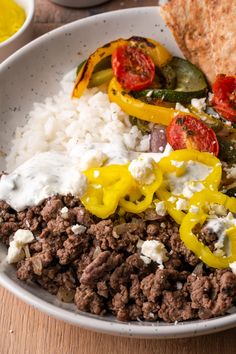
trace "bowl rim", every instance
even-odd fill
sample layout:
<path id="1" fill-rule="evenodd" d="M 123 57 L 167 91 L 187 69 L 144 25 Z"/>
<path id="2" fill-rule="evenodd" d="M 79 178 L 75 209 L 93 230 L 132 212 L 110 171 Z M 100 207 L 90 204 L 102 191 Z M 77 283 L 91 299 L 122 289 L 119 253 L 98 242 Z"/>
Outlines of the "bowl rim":
<path id="1" fill-rule="evenodd" d="M 20 285 L 14 280 L 8 277 L 7 274 L 0 270 L 0 285 L 1 285 L 22 300 L 45 313 L 68 323 L 99 332 L 126 337 L 151 338 L 181 338 L 213 333 L 228 329 L 236 326 L 236 313 L 207 320 L 199 320 L 188 322 L 182 322 L 175 324 L 171 324 L 159 325 L 159 322 L 154 323 L 147 325 L 143 322 L 112 322 L 107 318 L 95 316 L 78 311 L 72 312 L 65 309 L 61 308 L 38 297 Z M 117 10 L 104 13 L 81 19 L 62 26 L 51 31 L 37 38 L 20 49 L 7 58 L 0 66 L 0 74 L 20 56 L 27 53 L 33 48 L 37 46 L 47 38 L 48 39 L 56 34 L 56 36 L 70 30 L 79 23 L 89 23 L 98 20 L 105 20 L 112 17 L 117 17 L 130 12 L 145 13 L 147 16 L 147 11 L 151 12 L 158 9 L 158 6 L 150 6 L 146 7 L 140 7 Z"/>
<path id="2" fill-rule="evenodd" d="M 35 0 L 24 0 L 24 1 L 29 3 L 29 11 L 26 13 L 25 8 L 24 10 L 26 14 L 26 19 L 25 20 L 23 24 L 19 29 L 17 32 L 16 32 L 6 40 L 2 42 L 0 42 L 0 50 L 7 46 L 17 39 L 29 26 L 31 23 L 32 22 L 35 10 Z M 21 7 L 23 6 L 21 5 L 20 5 Z"/>

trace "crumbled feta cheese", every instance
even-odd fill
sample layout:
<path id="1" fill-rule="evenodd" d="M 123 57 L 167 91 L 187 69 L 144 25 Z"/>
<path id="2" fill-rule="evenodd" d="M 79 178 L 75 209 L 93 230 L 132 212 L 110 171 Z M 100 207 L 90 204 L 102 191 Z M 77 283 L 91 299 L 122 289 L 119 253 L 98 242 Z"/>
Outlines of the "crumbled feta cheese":
<path id="1" fill-rule="evenodd" d="M 191 205 L 189 209 L 190 212 L 196 214 L 199 212 L 199 207 L 198 207 L 195 205 Z"/>
<path id="2" fill-rule="evenodd" d="M 67 207 L 63 207 L 60 212 L 61 212 L 61 216 L 63 219 L 67 219 L 68 218 L 68 214 L 69 210 Z"/>
<path id="3" fill-rule="evenodd" d="M 175 108 L 175 109 L 180 111 L 183 112 L 189 113 L 189 110 L 185 107 L 179 103 L 177 101 Z"/>
<path id="4" fill-rule="evenodd" d="M 16 263 L 25 258 L 25 254 L 21 246 L 20 249 L 15 241 L 11 241 L 10 244 L 9 249 L 8 247 L 7 261 L 9 264 Z"/>
<path id="5" fill-rule="evenodd" d="M 15 232 L 13 239 L 17 244 L 21 246 L 29 243 L 33 241 L 34 239 L 33 233 L 29 230 L 20 229 Z"/>
<path id="6" fill-rule="evenodd" d="M 164 201 L 159 201 L 161 202 L 155 203 L 155 208 L 157 215 L 164 216 L 165 216 L 167 212 L 166 210 L 165 203 Z"/>
<path id="7" fill-rule="evenodd" d="M 185 163 L 186 162 L 182 161 L 171 160 L 171 164 L 176 167 L 179 168 L 183 167 L 185 164 Z"/>
<path id="8" fill-rule="evenodd" d="M 188 201 L 182 198 L 178 198 L 177 202 L 176 203 L 176 209 L 179 210 L 187 210 L 188 208 Z"/>
<path id="9" fill-rule="evenodd" d="M 25 253 L 23 249 L 27 244 L 32 242 L 34 239 L 34 237 L 31 231 L 27 230 L 20 229 L 15 232 L 13 239 L 10 243 L 8 250 L 7 259 L 8 264 L 15 263 L 25 258 Z"/>
<path id="10" fill-rule="evenodd" d="M 218 257 L 224 257 L 225 255 L 225 253 L 222 248 L 223 248 L 223 244 L 221 243 L 215 243 L 215 246 L 216 250 L 212 253 Z"/>
<path id="11" fill-rule="evenodd" d="M 219 204 L 214 203 L 209 205 L 209 214 L 211 215 L 226 216 L 227 214 L 227 210 L 223 205 L 219 205 Z"/>
<path id="12" fill-rule="evenodd" d="M 234 262 L 229 264 L 229 266 L 234 274 L 236 275 L 236 261 Z"/>
<path id="13" fill-rule="evenodd" d="M 84 233 L 86 231 L 86 227 L 82 225 L 76 224 L 71 227 L 72 232 L 76 235 L 80 235 Z"/>
<path id="14" fill-rule="evenodd" d="M 147 158 L 143 159 L 136 159 L 131 162 L 128 168 L 130 172 L 134 179 L 143 184 L 151 184 L 155 179 L 155 175 L 153 171 L 153 162 L 154 162 L 152 158 Z"/>
<path id="15" fill-rule="evenodd" d="M 150 134 L 146 134 L 148 135 L 143 136 L 142 141 L 141 139 L 139 146 L 138 144 L 137 151 L 139 151 L 144 152 L 149 150 L 150 140 Z"/>
<path id="16" fill-rule="evenodd" d="M 177 290 L 181 290 L 183 288 L 183 284 L 181 282 L 177 281 L 176 284 L 176 286 Z"/>
<path id="17" fill-rule="evenodd" d="M 176 197 L 172 196 L 168 198 L 168 201 L 171 203 L 175 203 L 177 199 Z"/>
<path id="18" fill-rule="evenodd" d="M 144 242 L 143 240 L 139 239 L 136 246 L 137 248 L 141 248 Z"/>
<path id="19" fill-rule="evenodd" d="M 227 178 L 231 178 L 236 179 L 236 165 L 234 164 L 231 168 L 227 168 L 225 169 L 227 174 Z"/>
<path id="20" fill-rule="evenodd" d="M 140 257 L 143 261 L 145 264 L 150 264 L 151 263 L 151 259 L 145 256 L 141 255 L 140 256 Z"/>
<path id="21" fill-rule="evenodd" d="M 94 178 L 98 178 L 100 174 L 101 173 L 97 170 L 95 170 L 94 173 Z"/>
<path id="22" fill-rule="evenodd" d="M 203 98 L 198 99 L 194 98 L 191 101 L 191 105 L 199 111 L 204 111 L 206 108 L 206 98 L 205 97 Z"/>
<path id="23" fill-rule="evenodd" d="M 204 187 L 203 184 L 199 182 L 198 182 L 193 181 L 186 184 L 185 185 L 182 193 L 185 198 L 191 198 L 195 192 L 198 192 L 205 188 Z"/>
<path id="24" fill-rule="evenodd" d="M 141 249 L 141 254 L 149 258 L 153 261 L 156 262 L 161 265 L 166 261 L 168 260 L 167 254 L 167 250 L 165 248 L 164 244 L 159 241 L 155 240 L 148 240 L 144 242 Z"/>
<path id="25" fill-rule="evenodd" d="M 214 96 L 215 95 L 211 92 L 208 93 L 208 98 L 209 102 L 211 102 Z"/>
<path id="26" fill-rule="evenodd" d="M 104 162 L 108 159 L 108 156 L 104 153 L 101 151 L 93 149 L 86 151 L 82 156 L 79 163 L 79 166 L 82 171 L 84 171 L 91 168 L 94 168 L 102 166 Z"/>
<path id="27" fill-rule="evenodd" d="M 223 250 L 225 245 L 226 230 L 227 230 L 232 227 L 236 227 L 236 219 L 230 211 L 227 216 L 223 217 L 218 217 L 215 215 L 210 217 L 209 221 L 206 223 L 205 228 L 208 229 L 212 230 L 215 234 L 217 234 L 218 239 L 214 246 L 215 246 L 216 251 L 219 250 Z"/>

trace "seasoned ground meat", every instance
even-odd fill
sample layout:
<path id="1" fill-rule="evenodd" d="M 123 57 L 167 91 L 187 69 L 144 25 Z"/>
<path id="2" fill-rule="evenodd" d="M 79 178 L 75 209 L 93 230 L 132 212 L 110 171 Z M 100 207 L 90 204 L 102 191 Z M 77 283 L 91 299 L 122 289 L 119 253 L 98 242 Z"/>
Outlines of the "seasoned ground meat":
<path id="1" fill-rule="evenodd" d="M 33 232 L 35 239 L 29 246 L 30 257 L 20 261 L 16 266 L 17 277 L 21 280 L 35 282 L 52 294 L 56 295 L 61 301 L 74 302 L 78 310 L 85 311 L 98 315 L 113 314 L 121 321 L 141 320 L 154 321 L 163 320 L 167 322 L 182 321 L 199 318 L 204 319 L 225 314 L 230 308 L 236 304 L 236 276 L 229 270 L 216 270 L 205 267 L 192 252 L 187 249 L 180 239 L 179 235 L 178 226 L 170 217 L 158 217 L 153 209 L 139 215 L 128 214 L 121 216 L 114 216 L 104 221 L 92 216 L 80 203 L 79 198 L 55 196 L 46 200 L 40 205 L 17 213 L 5 203 L 0 201 L 0 234 L 2 242 L 8 246 L 10 239 L 17 229 L 27 229 Z M 140 243 L 146 240 L 158 240 L 164 244 L 169 258 L 164 264 L 163 270 L 156 262 L 148 261 L 140 255 L 141 250 Z M 209 245 L 215 238 L 214 234 L 204 231 L 198 234 L 202 241 Z M 83 225 L 82 231 L 77 233 L 75 225 Z"/>

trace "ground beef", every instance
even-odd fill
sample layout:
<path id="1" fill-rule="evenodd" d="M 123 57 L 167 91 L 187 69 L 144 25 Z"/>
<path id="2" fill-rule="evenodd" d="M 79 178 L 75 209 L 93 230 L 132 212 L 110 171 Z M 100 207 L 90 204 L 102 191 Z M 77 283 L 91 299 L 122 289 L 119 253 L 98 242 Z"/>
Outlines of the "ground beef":
<path id="1" fill-rule="evenodd" d="M 234 274 L 230 271 L 221 271 L 217 270 L 215 274 L 211 274 L 208 276 L 195 276 L 191 275 L 188 279 L 188 285 L 192 303 L 192 307 L 198 310 L 198 316 L 203 319 L 208 318 L 213 316 L 217 316 L 221 315 L 228 309 L 233 306 L 233 304 L 236 299 L 236 278 Z"/>
<path id="2" fill-rule="evenodd" d="M 35 282 L 52 294 L 56 295 L 61 301 L 74 302 L 78 310 L 85 311 L 98 315 L 113 314 L 121 321 L 141 320 L 154 321 L 163 320 L 167 322 L 182 321 L 199 318 L 204 319 L 225 314 L 230 308 L 236 304 L 236 276 L 229 270 L 217 270 L 205 267 L 192 252 L 187 249 L 179 237 L 178 225 L 168 216 L 162 217 L 158 216 L 153 209 L 139 215 L 135 215 L 128 213 L 122 216 L 114 216 L 106 220 L 100 220 L 89 213 L 80 203 L 79 199 L 71 196 L 54 196 L 46 200 L 37 207 L 33 207 L 17 213 L 5 203 L 0 201 L 0 233 L 1 239 L 8 247 L 10 239 L 16 230 L 21 228 L 32 230 L 36 240 L 29 245 L 30 258 L 25 259 L 17 263 L 17 276 L 20 280 Z M 140 249 L 137 243 L 141 240 L 159 240 L 165 245 L 169 257 L 162 270 L 157 263 L 153 262 L 146 264 L 140 256 Z M 210 245 L 215 238 L 214 234 L 203 231 L 199 234 L 202 241 Z M 77 224 L 85 226 L 85 231 L 76 235 L 71 227 Z M 65 207 L 69 209 L 63 216 L 61 211 Z"/>

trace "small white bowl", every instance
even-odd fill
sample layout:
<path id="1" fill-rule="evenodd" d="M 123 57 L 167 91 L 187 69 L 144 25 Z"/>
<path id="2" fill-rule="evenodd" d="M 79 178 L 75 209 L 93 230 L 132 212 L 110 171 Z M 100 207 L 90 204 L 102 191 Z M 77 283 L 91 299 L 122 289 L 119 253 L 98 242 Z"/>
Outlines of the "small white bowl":
<path id="1" fill-rule="evenodd" d="M 0 63 L 4 60 L 10 55 L 18 49 L 25 45 L 27 43 L 32 40 L 33 32 L 33 19 L 35 7 L 35 1 L 33 0 L 15 0 L 17 4 L 19 4 L 24 10 L 26 14 L 26 19 L 24 23 L 20 29 L 12 36 L 8 39 L 3 42 L 0 43 Z"/>
<path id="2" fill-rule="evenodd" d="M 108 2 L 108 0 L 50 0 L 53 2 L 59 5 L 67 7 L 82 8 L 90 7 L 99 5 L 103 3 Z"/>

